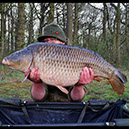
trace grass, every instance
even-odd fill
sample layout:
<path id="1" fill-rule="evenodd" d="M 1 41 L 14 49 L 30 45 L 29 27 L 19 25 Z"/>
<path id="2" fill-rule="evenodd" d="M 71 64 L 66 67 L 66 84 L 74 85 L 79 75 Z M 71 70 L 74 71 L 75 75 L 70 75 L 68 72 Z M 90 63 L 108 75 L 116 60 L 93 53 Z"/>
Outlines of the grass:
<path id="1" fill-rule="evenodd" d="M 23 83 L 21 83 L 24 78 L 24 74 L 15 70 L 13 70 L 7 67 L 2 65 L 2 67 L 0 64 L 0 97 L 18 98 L 20 98 L 24 100 L 32 100 L 30 94 L 30 88 L 32 84 L 31 83 L 29 80 L 27 80 Z M 93 100 L 104 100 L 115 101 L 121 98 L 122 98 L 128 101 L 129 103 L 129 82 L 126 83 L 125 86 L 125 91 L 123 95 L 119 95 L 114 91 L 112 87 L 106 79 L 102 79 L 102 81 L 100 82 L 94 81 L 93 82 L 87 85 L 88 93 L 85 97 L 84 101 Z M 127 77 L 128 81 L 129 80 L 129 72 L 121 70 Z"/>
<path id="2" fill-rule="evenodd" d="M 31 83 L 29 80 L 26 80 L 23 84 L 22 82 L 24 78 L 24 74 L 22 74 L 22 73 L 15 70 L 13 70 L 9 68 L 8 68 L 5 66 L 1 66 L 0 69 L 0 97 L 15 98 L 20 98 L 24 100 L 31 100 L 30 92 L 30 88 L 32 84 Z"/>

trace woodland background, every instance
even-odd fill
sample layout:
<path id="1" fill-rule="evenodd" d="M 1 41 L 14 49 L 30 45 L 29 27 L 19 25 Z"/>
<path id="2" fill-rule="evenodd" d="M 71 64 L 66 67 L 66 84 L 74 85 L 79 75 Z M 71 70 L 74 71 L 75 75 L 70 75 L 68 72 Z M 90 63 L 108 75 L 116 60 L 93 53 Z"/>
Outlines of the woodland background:
<path id="1" fill-rule="evenodd" d="M 30 93 L 30 89 L 32 84 L 28 79 L 24 83 L 20 83 L 24 80 L 24 74 L 21 73 L 15 70 L 13 70 L 1 64 L 2 58 L 18 50 L 22 49 L 28 45 L 32 43 L 37 42 L 37 38 L 42 34 L 42 30 L 45 25 L 54 22 L 59 24 L 63 29 L 67 37 L 67 45 L 73 45 L 80 46 L 85 48 L 90 49 L 98 53 L 105 59 L 112 64 L 122 71 L 127 77 L 129 80 L 129 3 L 0 3 L 0 97 L 15 98 L 19 98 L 27 100 L 32 100 Z M 123 95 L 119 95 L 115 93 L 115 92 L 107 80 L 105 78 L 100 82 L 92 81 L 90 84 L 86 85 L 88 89 L 88 94 L 86 95 L 84 100 L 95 99 L 103 100 L 104 99 L 108 100 L 115 101 L 120 98 L 125 98 L 129 103 L 129 81 L 125 85 L 125 91 Z"/>
<path id="2" fill-rule="evenodd" d="M 0 61 L 5 56 L 15 51 L 23 48 L 32 43 L 37 42 L 37 37 L 42 34 L 42 30 L 45 25 L 52 22 L 58 23 L 63 29 L 67 37 L 67 44 L 72 45 L 80 46 L 85 48 L 90 49 L 100 54 L 105 59 L 117 67 L 121 67 L 129 70 L 129 3 L 0 3 Z"/>

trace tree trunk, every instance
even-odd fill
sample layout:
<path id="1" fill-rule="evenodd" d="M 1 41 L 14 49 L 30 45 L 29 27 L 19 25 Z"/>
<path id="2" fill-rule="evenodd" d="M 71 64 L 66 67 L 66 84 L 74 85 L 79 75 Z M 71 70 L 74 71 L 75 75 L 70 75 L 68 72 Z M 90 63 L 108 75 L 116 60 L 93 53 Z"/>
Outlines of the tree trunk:
<path id="1" fill-rule="evenodd" d="M 14 18 L 13 18 L 11 20 L 11 51 L 15 50 L 13 49 L 14 47 L 14 37 L 17 35 L 14 35 Z M 11 10 L 11 16 L 13 17 L 13 12 L 12 7 Z"/>
<path id="2" fill-rule="evenodd" d="M 1 55 L 3 55 L 5 51 L 5 42 L 4 38 L 5 40 L 4 31 L 4 3 L 0 3 L 0 7 L 1 15 L 1 45 L 2 43 L 1 48 Z"/>
<path id="3" fill-rule="evenodd" d="M 63 30 L 65 33 L 66 35 L 66 33 L 67 29 L 66 31 L 67 26 L 66 28 L 67 23 L 66 22 L 66 16 L 67 18 L 66 14 L 67 16 L 66 9 L 66 4 L 64 2 L 62 10 L 63 20 L 62 22 L 64 23 L 62 24 L 63 26 Z"/>
<path id="4" fill-rule="evenodd" d="M 11 26 L 10 27 L 11 23 L 10 21 L 11 21 L 9 17 L 8 18 L 8 34 L 7 39 L 8 37 L 7 41 L 6 46 L 7 44 L 6 48 L 9 53 L 10 46 L 9 48 L 10 44 L 10 38 Z"/>
<path id="5" fill-rule="evenodd" d="M 28 43 L 29 44 L 31 44 L 33 41 L 34 32 L 33 27 L 33 14 L 34 10 L 33 12 L 34 8 L 34 4 L 32 3 L 29 4 L 30 8 L 30 12 L 29 21 L 29 26 L 28 24 L 29 27 L 28 32 L 29 30 Z"/>
<path id="6" fill-rule="evenodd" d="M 49 12 L 48 23 L 50 23 L 54 21 L 54 3 L 50 3 L 50 8 Z"/>
<path id="7" fill-rule="evenodd" d="M 20 50 L 22 47 L 23 49 L 23 47 L 25 44 L 24 40 L 25 42 L 25 12 L 24 3 L 18 3 L 18 28 L 17 41 L 17 50 Z"/>
<path id="8" fill-rule="evenodd" d="M 117 28 L 116 41 L 116 49 L 117 53 L 116 51 L 117 58 L 116 63 L 117 67 L 120 67 L 121 63 L 120 58 L 120 28 L 121 14 L 120 7 L 120 3 L 118 3 L 117 10 Z"/>
<path id="9" fill-rule="evenodd" d="M 106 25 L 107 19 L 107 15 L 106 6 L 107 8 L 106 3 L 103 3 L 104 8 L 103 13 L 103 22 L 102 20 L 103 24 L 103 40 L 106 41 Z"/>
<path id="10" fill-rule="evenodd" d="M 67 43 L 68 45 L 72 45 L 72 3 L 67 3 Z"/>
<path id="11" fill-rule="evenodd" d="M 73 40 L 73 44 L 72 45 L 76 44 L 74 45 L 76 45 L 78 41 L 78 3 L 75 3 L 75 10 L 74 15 L 75 13 L 74 24 L 74 29 Z"/>
<path id="12" fill-rule="evenodd" d="M 126 8 L 126 29 L 125 27 L 126 31 L 126 45 L 128 54 L 128 58 L 129 56 L 129 3 L 127 3 Z M 129 70 L 129 57 L 128 59 L 127 69 Z"/>
<path id="13" fill-rule="evenodd" d="M 45 16 L 44 12 L 48 9 L 48 4 L 46 3 L 40 3 L 40 8 L 41 8 L 40 12 L 41 16 L 39 17 L 42 17 L 38 20 L 40 20 L 39 31 L 39 35 L 42 35 L 42 30 L 45 24 Z"/>

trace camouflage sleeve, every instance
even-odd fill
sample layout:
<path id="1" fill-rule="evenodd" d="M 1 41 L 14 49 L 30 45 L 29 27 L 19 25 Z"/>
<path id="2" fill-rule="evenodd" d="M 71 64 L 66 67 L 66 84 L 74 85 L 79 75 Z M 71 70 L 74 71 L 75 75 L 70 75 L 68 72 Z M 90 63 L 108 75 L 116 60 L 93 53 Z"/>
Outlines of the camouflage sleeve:
<path id="1" fill-rule="evenodd" d="M 82 102 L 88 92 L 88 90 L 86 86 L 83 86 L 83 88 L 85 92 L 85 94 L 82 99 L 76 100 L 76 102 Z M 70 94 L 73 88 L 73 86 L 69 88 L 69 92 L 68 97 L 69 101 L 74 102 L 75 102 L 71 97 L 71 95 Z"/>

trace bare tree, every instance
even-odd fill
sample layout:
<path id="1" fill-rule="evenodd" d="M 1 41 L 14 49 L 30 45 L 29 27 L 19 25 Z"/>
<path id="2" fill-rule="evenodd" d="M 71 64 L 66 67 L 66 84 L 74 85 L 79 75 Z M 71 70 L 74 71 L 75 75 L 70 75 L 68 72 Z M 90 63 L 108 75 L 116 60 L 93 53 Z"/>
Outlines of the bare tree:
<path id="1" fill-rule="evenodd" d="M 1 55 L 3 55 L 5 51 L 5 42 L 4 29 L 4 3 L 0 3 L 0 7 L 1 17 Z"/>
<path id="2" fill-rule="evenodd" d="M 34 19 L 33 15 L 34 11 L 34 3 L 29 3 L 29 7 L 30 11 L 29 10 L 30 14 L 29 15 L 28 28 L 29 33 L 28 38 L 28 44 L 32 43 L 33 42 L 34 30 L 33 31 L 34 22 L 33 24 Z"/>
<path id="3" fill-rule="evenodd" d="M 17 40 L 17 50 L 21 49 L 21 47 L 22 49 L 25 43 L 24 40 L 25 42 L 25 10 L 24 3 L 18 3 L 18 27 Z"/>
<path id="4" fill-rule="evenodd" d="M 67 3 L 67 44 L 70 45 L 72 44 L 72 3 Z"/>
<path id="5" fill-rule="evenodd" d="M 117 51 L 116 49 L 117 53 L 117 62 L 116 62 L 118 67 L 120 67 L 121 63 L 120 58 L 120 26 L 121 16 L 120 3 L 118 3 L 117 8 L 117 30 L 116 39 L 116 43 Z"/>
<path id="6" fill-rule="evenodd" d="M 50 23 L 54 21 L 54 3 L 50 3 L 49 5 L 50 7 L 48 20 L 48 23 Z"/>
<path id="7" fill-rule="evenodd" d="M 39 28 L 39 35 L 42 35 L 42 29 L 45 25 L 46 21 L 45 23 L 45 17 L 47 16 L 48 10 L 47 12 L 49 5 L 48 3 L 40 3 L 40 9 L 41 7 L 39 15 L 37 15 L 38 18 L 40 22 L 39 25 L 40 23 Z"/>
<path id="8" fill-rule="evenodd" d="M 78 40 L 78 3 L 75 3 L 74 6 L 75 6 L 74 13 L 74 19 L 73 23 L 74 27 L 73 38 L 73 44 L 71 45 L 77 44 Z"/>
<path id="9" fill-rule="evenodd" d="M 129 56 L 129 3 L 126 3 L 126 7 L 125 5 L 126 11 L 126 18 L 125 16 L 126 20 L 125 18 L 126 24 L 125 28 L 126 38 L 126 45 L 128 56 Z M 129 58 L 128 59 L 128 64 L 127 67 L 129 71 Z"/>

